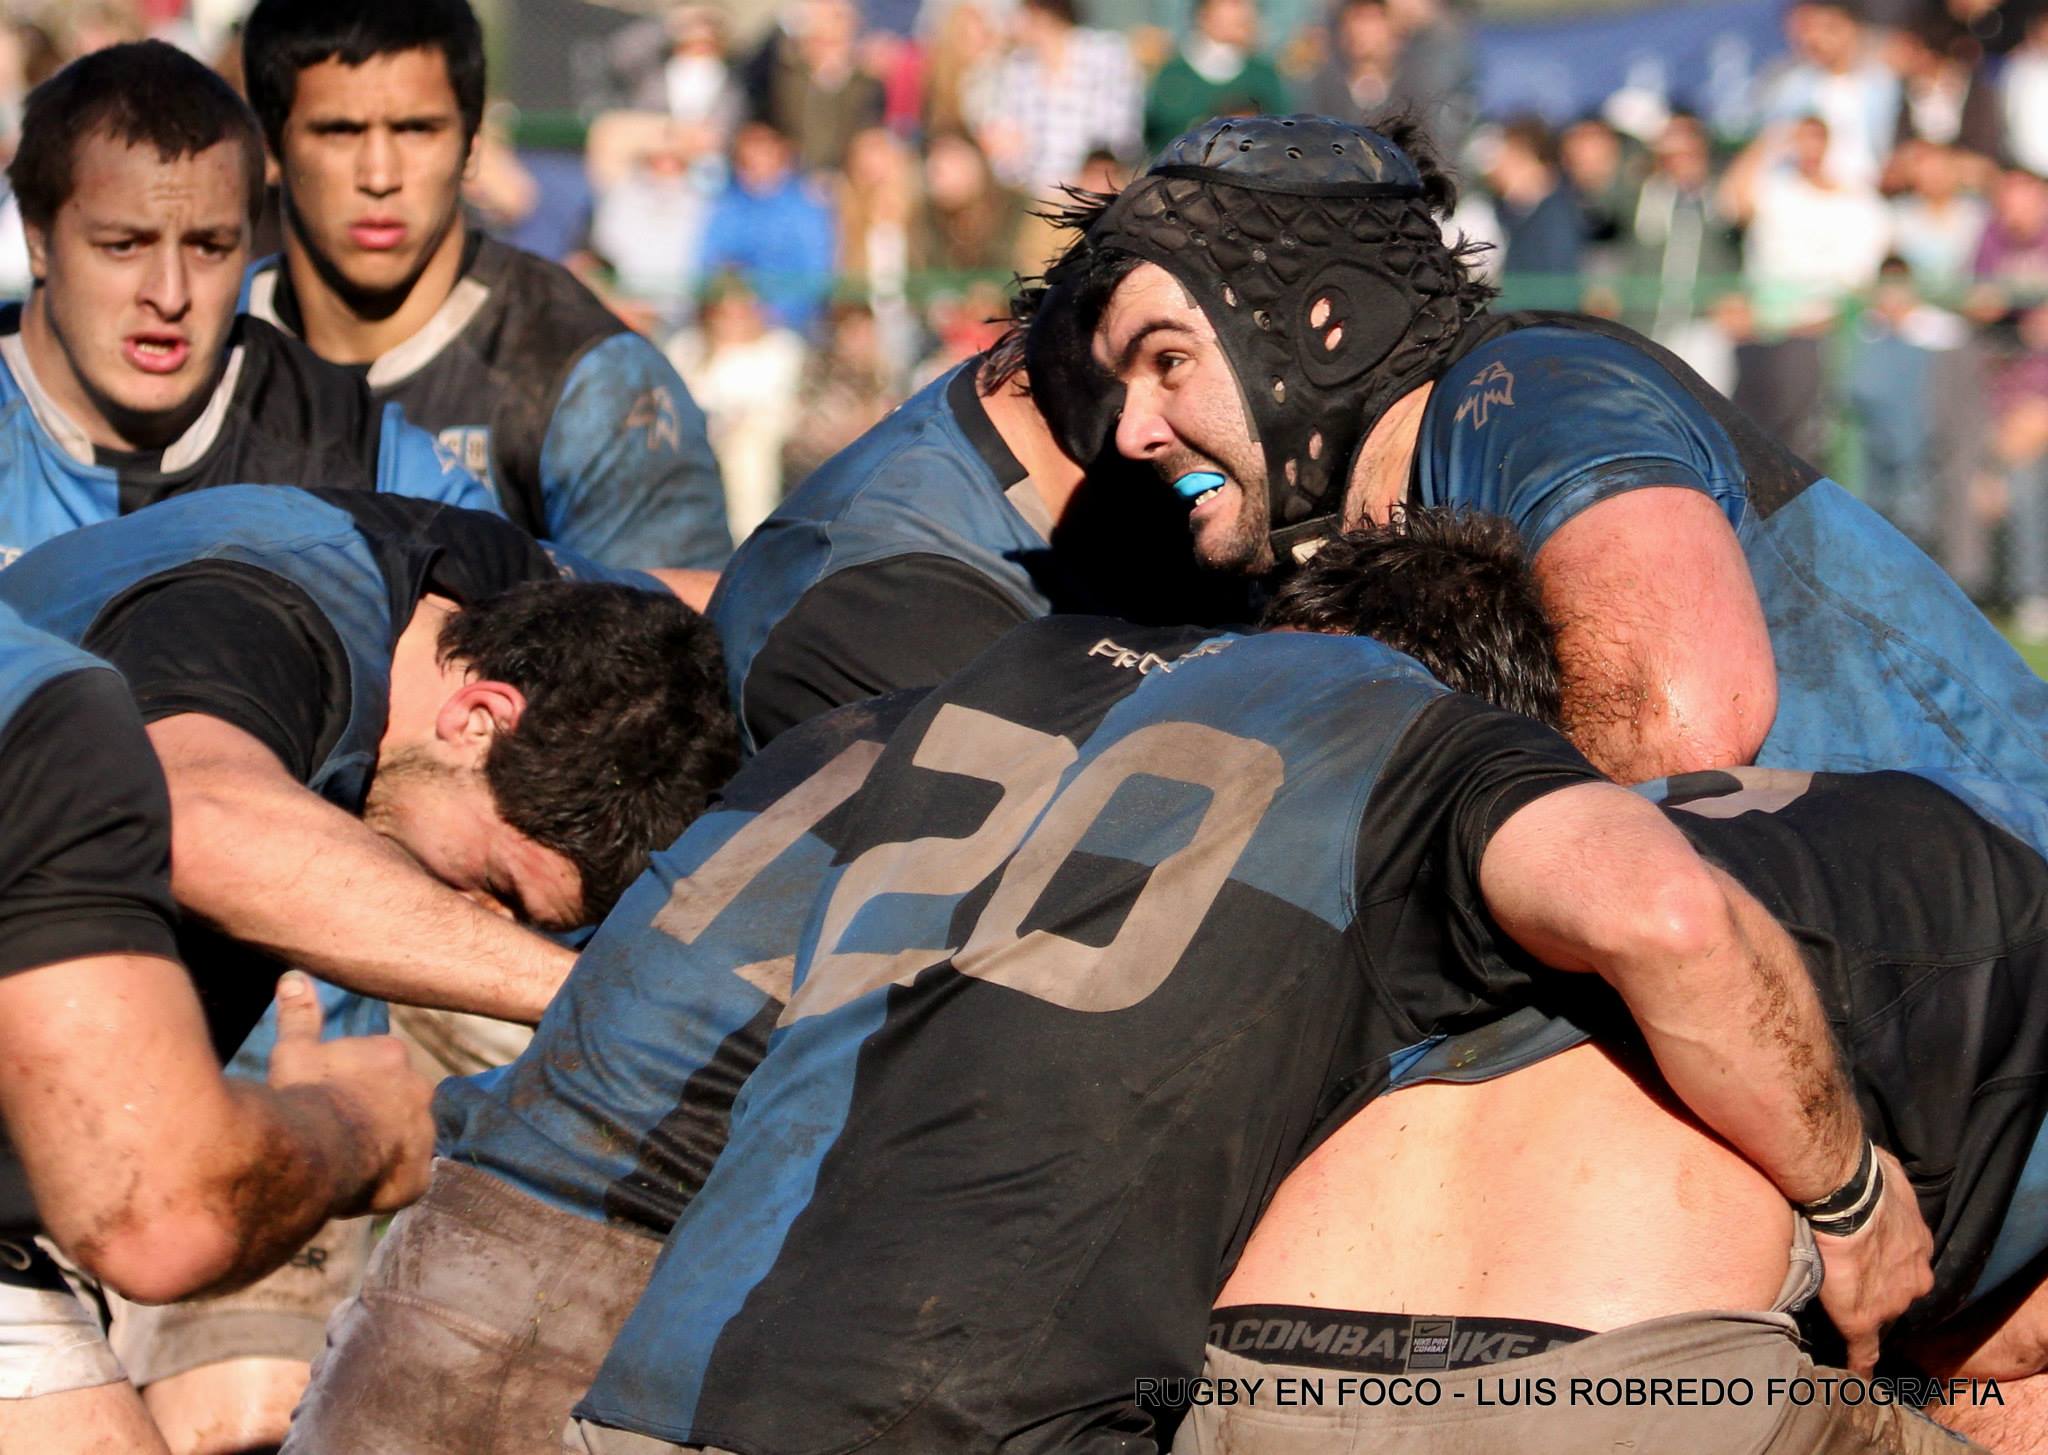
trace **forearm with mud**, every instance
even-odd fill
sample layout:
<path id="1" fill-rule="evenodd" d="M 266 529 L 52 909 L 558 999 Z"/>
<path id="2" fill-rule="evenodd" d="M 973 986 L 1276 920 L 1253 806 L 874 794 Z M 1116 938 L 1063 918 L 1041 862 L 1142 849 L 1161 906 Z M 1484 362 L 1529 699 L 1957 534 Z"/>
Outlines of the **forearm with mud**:
<path id="1" fill-rule="evenodd" d="M 232 1231 L 232 1260 L 219 1277 L 199 1292 L 216 1294 L 247 1284 L 283 1264 L 331 1217 L 351 1216 L 367 1211 L 388 1159 L 368 1116 L 342 1093 L 308 1084 L 277 1089 L 231 1083 L 239 1126 L 247 1129 L 236 1166 L 224 1166 L 211 1195 L 220 1225 Z"/>

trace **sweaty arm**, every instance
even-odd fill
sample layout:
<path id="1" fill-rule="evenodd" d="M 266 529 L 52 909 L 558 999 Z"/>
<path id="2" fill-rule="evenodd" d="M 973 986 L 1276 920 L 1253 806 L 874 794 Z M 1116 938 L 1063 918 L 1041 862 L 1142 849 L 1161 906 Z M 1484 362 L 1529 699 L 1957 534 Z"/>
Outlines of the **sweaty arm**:
<path id="1" fill-rule="evenodd" d="M 251 943 L 350 990 L 399 1003 L 474 1013 L 535 1024 L 574 963 L 574 954 L 446 887 L 388 840 L 304 786 L 269 747 L 240 727 L 203 713 L 187 712 L 154 720 L 147 728 L 169 785 L 173 816 L 173 890 L 181 907 L 236 939 Z"/>
<path id="2" fill-rule="evenodd" d="M 1564 677 L 1567 732 L 1599 768 L 1621 782 L 1639 782 L 1670 774 L 1750 763 L 1768 733 L 1776 713 L 1776 673 L 1768 632 L 1741 547 L 1720 506 L 1709 495 L 1684 487 L 1649 487 L 1603 499 L 1564 523 L 1535 555 L 1534 572 L 1553 623 Z"/>
<path id="3" fill-rule="evenodd" d="M 1796 1203 L 1819 1201 L 1850 1180 L 1858 1166 L 1864 1139 L 1862 1120 L 1822 1007 L 1794 942 L 1761 905 L 1729 878 L 1705 864 L 1655 808 L 1627 791 L 1603 784 L 1578 784 L 1537 799 L 1505 818 L 1487 845 L 1479 870 L 1479 888 L 1494 922 L 1522 947 L 1555 969 L 1597 972 L 1621 995 L 1667 1082 L 1686 1104 Z M 1828 1275 L 1821 1298 L 1849 1343 L 1852 1366 L 1867 1370 L 1875 1361 L 1878 1331 L 1932 1286 L 1931 1241 L 1902 1170 L 1887 1157 L 1884 1205 L 1878 1216 L 1852 1237 L 1819 1239 Z"/>
<path id="4" fill-rule="evenodd" d="M 391 1205 L 416 1193 L 426 1157 L 425 1093 L 393 1042 L 349 1042 L 299 1051 L 287 1067 L 298 1085 L 278 1093 L 223 1080 L 193 986 L 175 957 L 168 886 L 169 810 L 162 779 L 124 685 L 110 672 L 91 670 L 56 679 L 23 706 L 0 739 L 0 795 L 11 807 L 0 837 L 0 1109 L 43 1226 L 76 1261 L 132 1298 L 167 1299 L 256 1275 L 285 1258 L 328 1213 Z"/>

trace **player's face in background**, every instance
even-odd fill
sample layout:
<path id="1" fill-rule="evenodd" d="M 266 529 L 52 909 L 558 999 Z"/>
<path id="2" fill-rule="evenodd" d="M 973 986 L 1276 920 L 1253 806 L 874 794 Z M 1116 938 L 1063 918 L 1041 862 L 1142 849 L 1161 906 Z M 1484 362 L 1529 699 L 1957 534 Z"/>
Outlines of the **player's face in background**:
<path id="1" fill-rule="evenodd" d="M 38 283 L 23 330 L 39 380 L 60 406 L 98 444 L 116 448 L 156 448 L 175 440 L 204 406 L 225 348 L 247 259 L 248 231 L 243 152 L 233 140 L 166 162 L 153 146 L 133 147 L 101 134 L 80 139 L 73 160 L 73 189 L 46 228 L 27 229 L 32 272 Z"/>
<path id="2" fill-rule="evenodd" d="M 1197 559 L 1216 569 L 1253 573 L 1271 568 L 1274 558 L 1268 538 L 1268 494 L 1263 453 L 1251 437 L 1237 381 L 1218 344 L 1213 327 L 1171 274 L 1148 262 L 1131 271 L 1113 294 L 1094 337 L 1095 360 L 1123 383 L 1127 395 L 1115 438 L 1120 454 L 1149 463 L 1169 485 L 1192 471 L 1215 471 L 1225 483 L 1194 503 L 1188 520 Z"/>
<path id="3" fill-rule="evenodd" d="M 463 176 L 471 155 L 445 59 L 439 49 L 423 48 L 370 58 L 356 67 L 331 59 L 300 70 L 282 137 L 281 167 L 290 225 L 327 283 L 337 291 L 365 301 L 403 297 L 424 269 L 445 249 L 461 247 L 459 220 Z"/>
<path id="4" fill-rule="evenodd" d="M 582 921 L 582 885 L 579 871 L 564 854 L 543 847 L 504 822 L 478 763 L 459 762 L 432 748 L 416 746 L 382 753 L 363 812 L 364 823 L 391 841 L 437 880 L 477 901 L 521 921 L 551 928 L 573 928 Z"/>

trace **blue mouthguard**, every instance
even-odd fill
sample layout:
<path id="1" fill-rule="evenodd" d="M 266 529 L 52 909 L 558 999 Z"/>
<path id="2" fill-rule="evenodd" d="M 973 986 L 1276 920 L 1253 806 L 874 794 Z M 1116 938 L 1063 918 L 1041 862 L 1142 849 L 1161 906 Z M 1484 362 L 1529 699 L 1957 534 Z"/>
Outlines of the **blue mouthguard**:
<path id="1" fill-rule="evenodd" d="M 1173 482 L 1172 488 L 1179 497 L 1186 501 L 1192 501 L 1209 490 L 1220 488 L 1226 483 L 1224 475 L 1214 471 L 1191 471 Z"/>

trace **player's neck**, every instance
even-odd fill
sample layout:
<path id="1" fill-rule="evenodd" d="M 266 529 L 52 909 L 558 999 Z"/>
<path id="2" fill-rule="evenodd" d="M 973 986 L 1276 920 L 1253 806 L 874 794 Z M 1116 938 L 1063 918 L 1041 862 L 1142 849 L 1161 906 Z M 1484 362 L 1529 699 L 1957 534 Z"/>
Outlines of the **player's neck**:
<path id="1" fill-rule="evenodd" d="M 285 229 L 284 263 L 298 307 L 303 340 L 320 356 L 337 364 L 370 364 L 417 334 L 438 312 L 459 280 L 468 237 L 465 220 L 458 214 L 426 263 L 393 308 L 389 299 L 364 300 L 353 297 L 320 264 L 291 225 Z"/>
<path id="2" fill-rule="evenodd" d="M 1020 380 L 1014 378 L 983 397 L 981 402 L 996 430 L 1021 465 L 1052 520 L 1058 521 L 1083 480 L 1083 471 L 1061 449 Z"/>
<path id="3" fill-rule="evenodd" d="M 1368 520 L 1384 522 L 1390 509 L 1406 499 L 1423 415 L 1434 388 L 1434 382 L 1423 384 L 1400 399 L 1382 415 L 1361 446 L 1347 493 L 1344 528 L 1355 528 Z"/>

